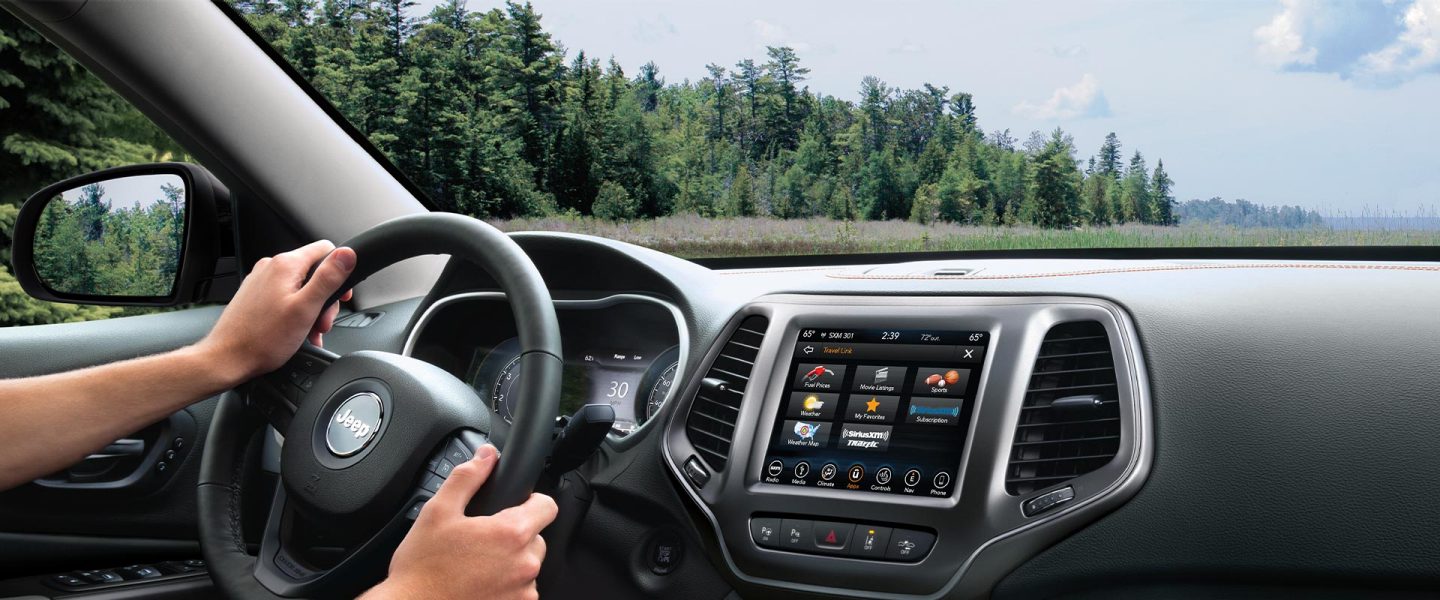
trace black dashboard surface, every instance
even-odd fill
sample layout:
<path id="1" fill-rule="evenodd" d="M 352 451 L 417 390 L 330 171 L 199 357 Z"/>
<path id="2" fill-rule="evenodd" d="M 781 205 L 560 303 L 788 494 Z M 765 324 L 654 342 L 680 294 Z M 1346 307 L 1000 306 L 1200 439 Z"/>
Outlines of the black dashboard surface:
<path id="1" fill-rule="evenodd" d="M 1421 263 L 983 259 L 923 263 L 713 271 L 682 260 L 612 241 L 561 234 L 517 234 L 559 297 L 598 297 L 618 292 L 647 294 L 671 300 L 685 317 L 691 355 L 702 357 L 735 312 L 759 296 L 775 293 L 915 296 L 1018 295 L 1085 296 L 1107 299 L 1129 312 L 1138 334 L 1151 386 L 1156 444 L 1150 478 L 1129 502 L 1023 564 L 993 589 L 958 589 L 956 595 L 1019 598 L 1078 596 L 1228 595 L 1267 597 L 1318 585 L 1339 596 L 1432 587 L 1440 578 L 1440 519 L 1426 501 L 1440 494 L 1440 478 L 1433 477 L 1434 456 L 1440 456 L 1440 417 L 1436 410 L 1440 348 L 1440 265 Z M 722 598 L 728 578 L 714 545 L 658 456 L 658 435 L 638 435 L 608 446 L 587 472 L 597 500 L 581 527 L 580 546 L 568 550 L 572 573 L 596 571 L 636 593 Z M 683 569 L 664 578 L 652 574 L 627 539 L 646 539 L 660 530 L 677 532 L 696 550 Z M 483 275 L 454 264 L 427 300 L 395 310 L 412 324 L 423 307 L 448 294 L 494 287 Z M 338 351 L 373 346 L 369 334 L 337 331 L 329 340 Z M 939 266 L 971 268 L 973 275 L 957 278 L 930 275 Z M 776 590 L 741 587 L 742 596 L 783 596 Z M 694 360 L 681 378 L 695 377 Z"/>

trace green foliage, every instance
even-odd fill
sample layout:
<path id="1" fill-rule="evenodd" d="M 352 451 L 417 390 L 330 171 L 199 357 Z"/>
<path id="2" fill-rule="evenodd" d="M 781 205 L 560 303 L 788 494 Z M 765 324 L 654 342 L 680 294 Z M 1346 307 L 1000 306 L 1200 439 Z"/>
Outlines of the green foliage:
<path id="1" fill-rule="evenodd" d="M 117 307 L 85 306 L 45 302 L 34 299 L 25 294 L 18 283 L 5 265 L 0 265 L 0 327 L 48 324 L 103 319 L 120 314 L 123 310 Z"/>
<path id="2" fill-rule="evenodd" d="M 39 222 L 35 244 L 35 269 L 49 288 L 63 293 L 87 295 L 159 297 L 171 295 L 177 273 L 184 222 L 183 189 L 168 184 L 157 190 L 158 197 L 142 205 L 115 207 L 106 197 L 102 183 L 83 187 L 74 201 L 59 196 L 47 204 Z"/>
<path id="3" fill-rule="evenodd" d="M 1228 201 L 1216 197 L 1206 200 L 1192 199 L 1175 207 L 1174 217 L 1177 222 L 1188 224 L 1208 224 L 1247 228 L 1254 227 L 1289 229 L 1313 229 L 1325 226 L 1325 220 L 1318 212 L 1297 206 L 1266 206 L 1253 203 L 1243 199 Z"/>
<path id="4" fill-rule="evenodd" d="M 941 202 L 937 184 L 930 183 L 920 186 L 917 190 L 916 195 L 912 203 L 909 220 L 916 223 L 928 225 L 941 218 Z"/>
<path id="5" fill-rule="evenodd" d="M 613 182 L 605 181 L 599 186 L 599 190 L 593 206 L 593 214 L 598 218 L 614 221 L 618 221 L 634 219 L 638 215 L 639 209 L 638 204 L 625 188 Z"/>

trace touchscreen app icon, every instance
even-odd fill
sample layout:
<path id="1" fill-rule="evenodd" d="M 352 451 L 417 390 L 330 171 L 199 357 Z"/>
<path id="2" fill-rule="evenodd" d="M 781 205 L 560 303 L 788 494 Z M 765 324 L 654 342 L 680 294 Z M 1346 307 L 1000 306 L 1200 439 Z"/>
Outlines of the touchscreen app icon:
<path id="1" fill-rule="evenodd" d="M 828 375 L 834 375 L 834 372 L 823 365 L 817 365 L 803 376 L 806 382 L 811 382 L 815 381 L 821 377 Z"/>
<path id="2" fill-rule="evenodd" d="M 813 440 L 816 434 L 819 433 L 822 424 L 818 424 L 805 422 L 797 422 L 794 426 L 793 430 L 796 436 L 803 440 Z"/>
<path id="3" fill-rule="evenodd" d="M 803 408 L 807 411 L 818 411 L 824 408 L 825 402 L 816 395 L 814 394 L 810 394 L 805 397 L 803 401 Z"/>

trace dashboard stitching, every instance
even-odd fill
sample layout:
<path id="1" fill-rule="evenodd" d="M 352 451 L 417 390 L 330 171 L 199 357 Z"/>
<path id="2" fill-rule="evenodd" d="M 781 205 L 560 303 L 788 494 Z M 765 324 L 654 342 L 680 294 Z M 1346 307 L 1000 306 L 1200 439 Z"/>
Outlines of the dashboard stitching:
<path id="1" fill-rule="evenodd" d="M 939 277 L 927 275 L 830 274 L 825 276 L 834 279 L 865 280 L 928 280 L 953 282 L 971 280 L 999 280 L 1053 278 L 1095 275 L 1179 271 L 1249 269 L 1364 270 L 1397 271 L 1440 272 L 1440 266 L 1414 265 L 1371 265 L 1337 264 L 1321 265 L 1297 263 L 1276 264 L 1228 264 L 1206 265 L 1178 265 L 1112 268 L 1025 274 L 978 275 L 967 277 Z"/>

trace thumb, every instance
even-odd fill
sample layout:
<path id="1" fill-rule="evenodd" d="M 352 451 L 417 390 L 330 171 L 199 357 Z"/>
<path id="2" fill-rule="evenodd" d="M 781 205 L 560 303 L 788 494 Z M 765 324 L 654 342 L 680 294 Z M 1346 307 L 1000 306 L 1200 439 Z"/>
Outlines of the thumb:
<path id="1" fill-rule="evenodd" d="M 487 444 L 478 449 L 474 458 L 454 468 L 450 475 L 427 505 L 439 505 L 439 514 L 463 515 L 466 506 L 491 474 L 497 462 L 497 453 L 494 447 Z"/>
<path id="2" fill-rule="evenodd" d="M 338 291 L 355 268 L 357 259 L 355 252 L 351 248 L 342 247 L 336 249 L 327 255 L 301 290 L 306 299 L 315 302 L 323 302 Z"/>

